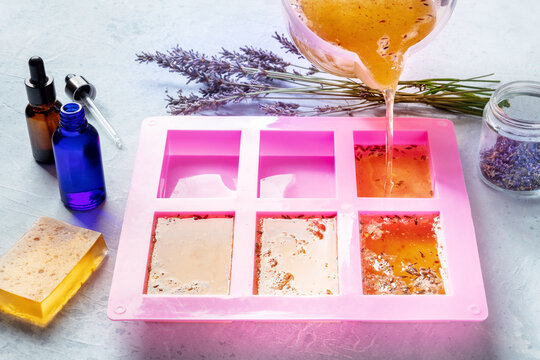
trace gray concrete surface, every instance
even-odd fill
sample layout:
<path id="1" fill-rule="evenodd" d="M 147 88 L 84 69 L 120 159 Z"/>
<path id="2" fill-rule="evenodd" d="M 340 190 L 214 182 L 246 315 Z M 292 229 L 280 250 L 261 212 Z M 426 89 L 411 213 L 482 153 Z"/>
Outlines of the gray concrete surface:
<path id="1" fill-rule="evenodd" d="M 5 252 L 39 216 L 45 215 L 100 231 L 104 234 L 111 252 L 102 267 L 80 290 L 47 329 L 39 329 L 0 315 L 0 359 L 214 359 L 225 358 L 248 359 L 364 358 L 371 359 L 540 359 L 540 200 L 514 198 L 490 189 L 479 180 L 475 167 L 475 156 L 480 133 L 480 117 L 447 114 L 428 108 L 396 107 L 397 115 L 451 118 L 455 124 L 462 163 L 473 214 L 490 315 L 483 323 L 261 323 L 243 322 L 208 324 L 132 323 L 112 322 L 106 317 L 106 307 L 141 121 L 146 117 L 165 114 L 165 89 L 191 88 L 180 78 L 154 66 L 136 64 L 134 53 L 143 50 L 165 50 L 177 44 L 215 54 L 222 46 L 234 49 L 246 43 L 279 51 L 279 45 L 270 37 L 274 31 L 286 32 L 278 0 L 180 1 L 60 1 L 0 0 L 0 229 L 0 253 Z M 96 85 L 98 93 L 96 102 L 123 138 L 127 148 L 119 150 L 102 134 L 102 147 L 109 198 L 99 210 L 81 213 L 70 212 L 60 203 L 54 167 L 37 165 L 32 159 L 23 111 L 27 103 L 23 80 L 27 73 L 27 59 L 33 55 L 43 56 L 48 71 L 56 77 L 59 100 L 66 102 L 62 79 L 68 72 L 82 74 Z M 501 81 L 540 80 L 540 33 L 537 26 L 540 2 L 533 0 L 514 2 L 499 0 L 459 1 L 451 21 L 435 41 L 410 60 L 404 78 L 409 79 L 439 76 L 466 77 L 494 72 Z M 255 106 L 228 109 L 221 114 L 258 115 Z M 365 115 L 381 114 L 383 110 L 375 110 Z"/>

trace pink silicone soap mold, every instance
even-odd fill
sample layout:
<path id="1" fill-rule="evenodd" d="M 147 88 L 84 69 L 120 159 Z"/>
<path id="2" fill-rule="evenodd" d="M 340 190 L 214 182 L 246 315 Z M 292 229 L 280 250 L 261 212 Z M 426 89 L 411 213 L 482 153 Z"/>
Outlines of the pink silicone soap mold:
<path id="1" fill-rule="evenodd" d="M 428 146 L 433 196 L 424 198 L 357 197 L 355 165 L 355 145 L 384 145 L 384 119 L 374 118 L 170 117 L 157 117 L 144 120 L 121 236 L 109 302 L 108 316 L 114 320 L 178 321 L 263 320 L 468 321 L 484 321 L 488 313 L 473 224 L 452 123 L 447 119 L 395 118 L 395 140 L 396 144 Z M 437 235 L 444 278 L 444 295 L 368 295 L 363 291 L 360 217 L 367 215 L 400 216 L 405 214 L 409 219 L 416 214 L 436 214 L 438 227 Z M 229 217 L 231 221 L 212 221 L 213 226 L 233 226 L 232 243 L 222 247 L 228 254 L 220 260 L 230 272 L 221 278 L 221 290 L 214 295 L 209 287 L 199 293 L 189 286 L 170 294 L 148 291 L 149 274 L 158 277 L 151 269 L 153 245 L 166 231 L 159 227 L 174 223 L 182 229 L 205 229 L 189 222 Z M 329 278 L 325 289 L 312 289 L 317 286 L 301 268 L 303 279 L 287 269 L 297 263 L 271 253 L 280 247 L 289 249 L 291 256 L 307 256 L 306 251 L 327 249 L 334 255 L 324 257 L 322 264 L 330 269 L 318 272 Z M 280 289 L 271 295 L 257 293 L 260 258 L 279 283 Z M 295 239 L 294 233 L 305 223 L 310 234 L 325 241 L 324 246 L 302 242 L 287 245 L 284 238 Z M 179 251 L 200 251 L 197 242 L 184 233 L 181 238 L 192 243 Z M 200 242 L 212 244 L 211 237 L 199 231 Z M 303 258 L 305 264 L 317 263 L 317 259 Z M 279 226 L 285 226 L 291 234 L 280 233 Z M 295 291 L 295 283 L 307 290 Z"/>

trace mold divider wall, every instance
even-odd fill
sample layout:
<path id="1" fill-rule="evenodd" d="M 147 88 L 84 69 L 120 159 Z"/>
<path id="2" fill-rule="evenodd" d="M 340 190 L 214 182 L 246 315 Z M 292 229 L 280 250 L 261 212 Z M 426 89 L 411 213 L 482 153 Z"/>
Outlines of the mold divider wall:
<path id="1" fill-rule="evenodd" d="M 340 295 L 361 293 L 361 284 L 360 251 L 358 237 L 358 224 L 357 213 L 352 205 L 357 196 L 354 150 L 354 142 L 353 135 L 350 129 L 344 128 L 336 128 L 334 132 L 334 153 L 335 165 L 336 197 L 340 199 L 341 207 L 338 211 L 337 218 L 337 233 L 339 284 L 339 291 Z"/>
<path id="2" fill-rule="evenodd" d="M 231 268 L 230 291 L 230 296 L 249 296 L 253 295 L 254 268 L 255 260 L 255 247 L 256 215 L 254 211 L 246 210 L 237 210 L 235 214 L 234 234 L 232 259 Z"/>
<path id="3" fill-rule="evenodd" d="M 242 130 L 241 138 L 238 171 L 237 196 L 238 197 L 240 206 L 244 205 L 248 201 L 252 201 L 257 198 L 257 189 L 258 185 L 257 181 L 258 177 L 259 159 L 259 149 L 260 139 L 259 130 L 251 129 Z"/>
<path id="4" fill-rule="evenodd" d="M 355 199 L 357 194 L 356 185 L 355 160 L 354 153 L 354 142 L 352 132 L 348 129 L 339 129 L 339 128 L 334 131 L 334 152 L 335 164 L 336 194 L 337 198 L 344 200 L 345 203 L 350 203 L 350 200 Z"/>
<path id="5" fill-rule="evenodd" d="M 344 212 L 342 211 L 337 213 L 337 235 L 338 257 L 339 287 L 339 295 L 348 295 L 361 294 L 362 279 L 361 272 L 360 250 L 359 233 L 358 218 L 356 213 L 348 211 Z"/>
<path id="6" fill-rule="evenodd" d="M 254 207 L 254 201 L 257 197 L 257 186 L 259 159 L 259 147 L 260 139 L 259 130 L 253 129 L 246 129 L 242 131 L 240 149 L 237 191 L 237 204 L 235 209 L 235 220 L 232 259 L 231 267 L 230 292 L 230 296 L 249 296 L 253 294 L 254 265 L 255 261 L 255 241 L 256 211 Z"/>

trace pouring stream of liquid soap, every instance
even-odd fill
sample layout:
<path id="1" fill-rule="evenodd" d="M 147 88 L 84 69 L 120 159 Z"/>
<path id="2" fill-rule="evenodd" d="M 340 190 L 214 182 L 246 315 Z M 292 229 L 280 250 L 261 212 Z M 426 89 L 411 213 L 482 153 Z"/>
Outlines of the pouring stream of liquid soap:
<path id="1" fill-rule="evenodd" d="M 382 91 L 386 104 L 386 160 L 387 166 L 385 186 L 385 196 L 389 197 L 393 187 L 392 172 L 393 136 L 393 111 L 394 97 L 400 75 L 403 69 L 405 52 L 411 47 L 426 37 L 435 28 L 436 20 L 436 10 L 432 0 L 300 0 L 301 9 L 305 16 L 307 26 L 320 37 L 327 41 L 357 54 L 364 66 L 355 66 L 355 74 L 361 80 L 369 77 L 375 88 Z"/>

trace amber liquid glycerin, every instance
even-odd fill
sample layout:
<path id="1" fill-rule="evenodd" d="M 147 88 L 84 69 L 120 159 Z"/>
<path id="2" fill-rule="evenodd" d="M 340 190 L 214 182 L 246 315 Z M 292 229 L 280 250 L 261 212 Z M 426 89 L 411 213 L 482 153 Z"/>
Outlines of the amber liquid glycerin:
<path id="1" fill-rule="evenodd" d="M 369 86 L 382 90 L 396 88 L 403 66 L 405 53 L 412 46 L 424 39 L 434 29 L 436 22 L 436 9 L 432 0 L 396 0 L 391 2 L 384 0 L 372 0 L 368 1 L 358 0 L 341 1 L 331 0 L 295 0 L 300 3 L 303 14 L 306 18 L 306 24 L 312 31 L 325 40 L 357 54 L 365 66 L 365 70 L 355 69 L 356 75 L 364 81 L 366 75 L 361 72 L 366 71 L 374 83 Z"/>

